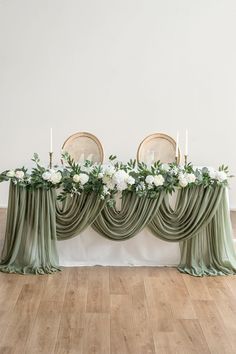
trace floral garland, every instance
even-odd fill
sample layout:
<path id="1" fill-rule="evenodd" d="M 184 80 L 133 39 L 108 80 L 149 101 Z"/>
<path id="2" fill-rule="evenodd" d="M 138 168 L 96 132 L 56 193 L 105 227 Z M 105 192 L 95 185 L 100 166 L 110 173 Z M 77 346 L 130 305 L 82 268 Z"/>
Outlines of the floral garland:
<path id="1" fill-rule="evenodd" d="M 229 173 L 228 167 L 223 165 L 217 170 L 208 167 L 196 168 L 190 163 L 184 166 L 173 163 L 166 164 L 159 161 L 148 167 L 145 163 L 137 163 L 136 160 L 131 160 L 125 164 L 117 161 L 115 156 L 110 156 L 108 163 L 104 164 L 96 163 L 87 160 L 83 163 L 75 163 L 71 157 L 67 154 L 63 154 L 62 158 L 65 162 L 65 166 L 55 166 L 51 169 L 45 167 L 41 165 L 38 155 L 34 154 L 33 160 L 36 165 L 30 173 L 26 168 L 18 168 L 14 170 L 6 170 L 0 174 L 0 182 L 10 180 L 15 184 L 30 189 L 44 188 L 48 190 L 52 188 L 60 188 L 61 190 L 58 195 L 58 200 L 64 200 L 68 194 L 72 196 L 79 195 L 83 192 L 94 192 L 98 194 L 101 199 L 107 199 L 108 203 L 113 204 L 115 195 L 119 192 L 126 193 L 133 191 L 139 196 L 145 196 L 151 198 L 156 198 L 162 190 L 170 194 L 177 188 L 190 188 L 194 186 L 199 186 L 210 187 L 218 185 L 228 186 Z"/>

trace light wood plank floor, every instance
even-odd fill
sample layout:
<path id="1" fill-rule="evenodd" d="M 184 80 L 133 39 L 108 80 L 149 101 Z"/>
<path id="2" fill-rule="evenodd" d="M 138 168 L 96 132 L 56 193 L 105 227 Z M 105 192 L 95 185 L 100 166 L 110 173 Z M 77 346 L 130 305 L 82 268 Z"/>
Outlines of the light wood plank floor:
<path id="1" fill-rule="evenodd" d="M 77 268 L 65 268 L 61 273 L 43 276 L 27 276 L 11 275 L 0 273 L 0 354 L 35 354 L 40 353 L 104 354 L 108 353 L 121 354 L 175 353 L 186 354 L 196 353 L 200 354 L 209 353 L 217 354 L 236 353 L 236 276 L 220 277 L 196 278 L 179 273 L 174 268 L 129 267 L 81 267 Z M 5 214 L 0 212 L 1 235 L 3 235 Z"/>

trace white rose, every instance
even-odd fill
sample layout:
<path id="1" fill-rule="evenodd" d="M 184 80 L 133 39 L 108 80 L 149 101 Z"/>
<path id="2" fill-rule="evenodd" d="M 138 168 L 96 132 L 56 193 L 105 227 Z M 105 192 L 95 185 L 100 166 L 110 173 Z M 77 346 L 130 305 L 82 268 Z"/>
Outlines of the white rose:
<path id="1" fill-rule="evenodd" d="M 128 176 L 126 180 L 126 183 L 130 185 L 131 185 L 135 184 L 135 180 L 132 176 Z"/>
<path id="2" fill-rule="evenodd" d="M 110 190 L 111 190 L 115 189 L 115 185 L 113 181 L 111 179 L 106 183 L 106 187 Z"/>
<path id="3" fill-rule="evenodd" d="M 73 181 L 76 183 L 78 183 L 80 180 L 80 176 L 77 174 L 76 173 L 73 177 Z"/>
<path id="4" fill-rule="evenodd" d="M 187 176 L 182 174 L 180 175 L 179 176 L 179 185 L 184 188 L 185 187 L 188 185 L 188 181 L 186 177 Z"/>
<path id="5" fill-rule="evenodd" d="M 106 184 L 110 183 L 111 181 L 111 177 L 106 175 L 104 176 L 103 176 L 102 180 L 103 178 L 103 183 Z"/>
<path id="6" fill-rule="evenodd" d="M 51 173 L 47 171 L 42 174 L 42 178 L 47 181 L 49 181 L 51 178 Z"/>
<path id="7" fill-rule="evenodd" d="M 164 163 L 164 165 L 163 163 L 161 167 L 162 169 L 163 170 L 167 172 L 170 170 L 170 166 L 166 163 Z"/>
<path id="8" fill-rule="evenodd" d="M 163 185 L 165 180 L 162 175 L 159 174 L 159 175 L 154 176 L 154 182 L 155 186 L 161 186 Z"/>
<path id="9" fill-rule="evenodd" d="M 13 170 L 9 170 L 6 175 L 8 176 L 6 177 L 10 177 L 10 178 L 15 176 L 15 171 Z"/>
<path id="10" fill-rule="evenodd" d="M 80 177 L 80 181 L 81 185 L 83 185 L 87 183 L 89 179 L 89 176 L 86 174 L 82 173 L 78 176 Z"/>
<path id="11" fill-rule="evenodd" d="M 51 180 L 52 184 L 56 184 L 60 183 L 60 182 L 62 178 L 62 176 L 60 172 L 54 172 L 51 176 L 50 182 Z"/>
<path id="12" fill-rule="evenodd" d="M 227 181 L 227 174 L 223 171 L 217 171 L 216 174 L 216 179 L 221 182 L 225 181 L 226 179 Z"/>
<path id="13" fill-rule="evenodd" d="M 104 175 L 104 174 L 100 172 L 98 175 L 98 179 L 102 179 Z"/>
<path id="14" fill-rule="evenodd" d="M 212 168 L 208 168 L 208 173 L 210 177 L 210 178 L 215 179 L 217 178 L 217 171 L 216 170 Z"/>
<path id="15" fill-rule="evenodd" d="M 24 173 L 23 171 L 16 171 L 15 173 L 15 177 L 19 179 L 23 179 L 25 174 Z"/>
<path id="16" fill-rule="evenodd" d="M 148 175 L 145 180 L 146 183 L 150 185 L 154 183 L 154 176 L 150 175 Z"/>
<path id="17" fill-rule="evenodd" d="M 196 176 L 192 173 L 188 173 L 186 174 L 186 178 L 188 182 L 189 183 L 194 183 L 196 180 Z"/>

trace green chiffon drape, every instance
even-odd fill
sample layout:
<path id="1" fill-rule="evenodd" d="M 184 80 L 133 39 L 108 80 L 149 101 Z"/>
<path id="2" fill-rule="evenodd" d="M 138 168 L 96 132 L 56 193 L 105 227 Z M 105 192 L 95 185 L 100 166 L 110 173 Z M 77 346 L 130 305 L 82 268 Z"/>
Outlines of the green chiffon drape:
<path id="1" fill-rule="evenodd" d="M 235 249 L 232 236 L 232 230 L 227 196 L 225 188 L 217 209 L 210 222 L 198 233 L 188 240 L 180 242 L 181 258 L 178 268 L 181 272 L 195 276 L 228 275 L 236 273 L 236 258 Z"/>
<path id="2" fill-rule="evenodd" d="M 153 233 L 153 234 L 166 241 L 173 242 L 177 242 L 191 238 L 205 228 L 206 226 L 211 220 L 223 199 L 225 189 L 219 186 L 213 188 L 206 188 L 197 186 L 190 188 L 182 189 L 177 192 L 177 197 L 176 204 L 174 209 L 170 206 L 169 195 L 166 195 L 163 201 L 152 220 L 148 226 Z"/>
<path id="3" fill-rule="evenodd" d="M 98 216 L 92 225 L 93 229 L 101 235 L 105 237 L 116 241 L 120 241 L 132 238 L 134 236 L 139 232 L 147 225 L 148 225 L 156 213 L 163 199 L 164 195 L 163 193 L 160 193 L 157 199 L 152 199 L 144 197 L 141 198 L 134 193 L 128 193 L 123 196 L 122 201 L 121 210 L 117 210 L 116 207 L 109 207 L 107 204 Z"/>
<path id="4" fill-rule="evenodd" d="M 171 207 L 169 197 L 164 192 L 160 193 L 157 199 L 142 197 L 130 192 L 123 196 L 120 210 L 109 206 L 94 193 L 84 193 L 80 195 L 68 196 L 63 203 L 56 200 L 56 190 L 39 189 L 31 190 L 10 184 L 9 199 L 5 240 L 0 265 L 0 271 L 24 274 L 49 274 L 59 270 L 56 240 L 65 240 L 77 235 L 90 225 L 101 235 L 112 240 L 119 241 L 126 240 L 134 236 L 147 225 L 155 236 L 166 241 L 180 243 L 181 259 L 178 267 L 179 271 L 196 276 L 234 274 L 236 273 L 236 258 L 233 241 L 226 188 L 218 186 L 205 188 L 198 186 L 181 189 L 177 193 L 177 200 L 174 208 Z"/>
<path id="5" fill-rule="evenodd" d="M 57 236 L 58 240 L 65 240 L 76 236 L 94 222 L 97 217 L 104 207 L 105 201 L 98 197 L 96 193 L 86 193 L 84 192 L 79 195 L 72 196 L 68 195 L 66 199 L 62 202 L 56 201 L 56 224 Z"/>
<path id="6" fill-rule="evenodd" d="M 6 230 L 5 238 L 0 265 L 0 271 L 9 273 L 32 274 L 50 274 L 60 270 L 56 244 L 55 196 L 55 190 L 41 190 L 43 189 L 31 190 L 17 186 L 11 183 L 10 186 Z"/>
<path id="7" fill-rule="evenodd" d="M 168 195 L 165 197 L 156 214 L 148 226 L 154 235 L 163 240 L 170 242 L 180 242 L 181 259 L 178 268 L 181 272 L 187 273 L 195 276 L 232 274 L 236 274 L 236 256 L 233 241 L 232 232 L 226 188 L 219 186 L 210 188 L 196 187 L 182 189 L 178 192 L 175 209 L 171 208 Z"/>

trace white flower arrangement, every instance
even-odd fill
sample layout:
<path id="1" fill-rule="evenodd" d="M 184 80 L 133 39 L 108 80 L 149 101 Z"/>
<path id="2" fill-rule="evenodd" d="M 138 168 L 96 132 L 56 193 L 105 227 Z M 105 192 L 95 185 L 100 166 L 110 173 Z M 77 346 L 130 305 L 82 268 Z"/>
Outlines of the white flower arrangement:
<path id="1" fill-rule="evenodd" d="M 25 176 L 25 175 L 24 171 L 20 170 L 17 170 L 15 173 L 15 177 L 20 180 L 23 180 Z"/>
<path id="2" fill-rule="evenodd" d="M 7 170 L 0 174 L 0 182 L 10 180 L 15 184 L 24 187 L 32 189 L 37 188 L 63 188 L 59 196 L 61 200 L 68 195 L 78 195 L 83 192 L 87 193 L 94 192 L 100 195 L 101 199 L 106 199 L 110 201 L 114 200 L 114 195 L 118 192 L 126 193 L 133 192 L 140 196 L 145 196 L 151 198 L 156 198 L 161 191 L 171 192 L 178 188 L 191 188 L 194 186 L 203 186 L 205 187 L 217 185 L 227 186 L 229 177 L 228 167 L 222 166 L 217 170 L 205 167 L 199 168 L 194 167 L 190 164 L 183 166 L 179 166 L 174 163 L 168 164 L 163 164 L 157 162 L 150 166 L 132 160 L 125 164 L 114 161 L 114 157 L 105 164 L 92 163 L 91 161 L 76 164 L 69 156 L 66 157 L 67 165 L 59 168 L 47 169 L 42 166 L 36 153 L 33 160 L 37 166 L 29 173 L 26 168 Z"/>

